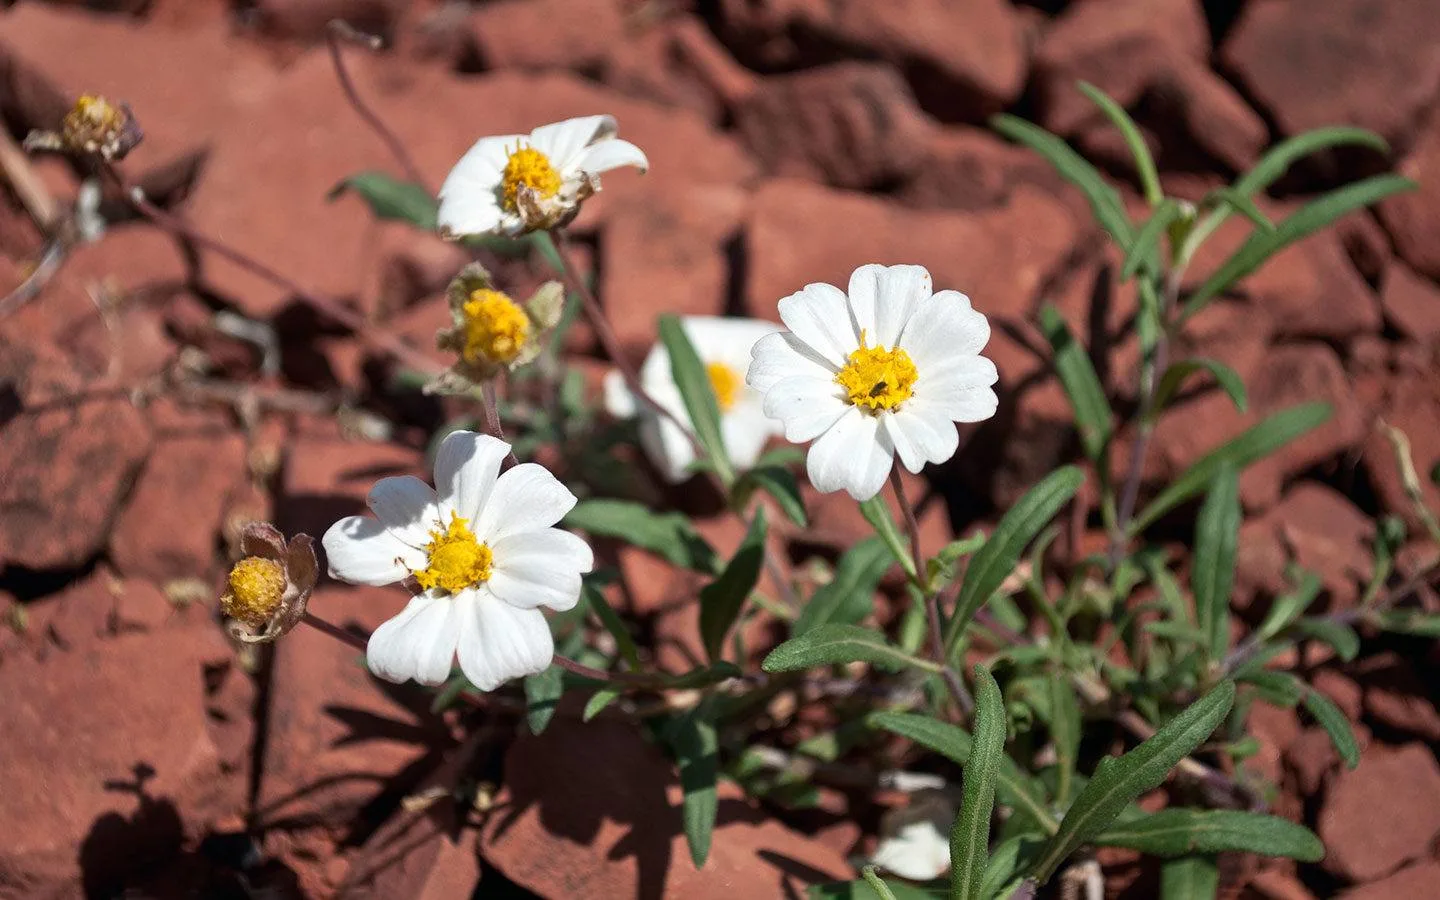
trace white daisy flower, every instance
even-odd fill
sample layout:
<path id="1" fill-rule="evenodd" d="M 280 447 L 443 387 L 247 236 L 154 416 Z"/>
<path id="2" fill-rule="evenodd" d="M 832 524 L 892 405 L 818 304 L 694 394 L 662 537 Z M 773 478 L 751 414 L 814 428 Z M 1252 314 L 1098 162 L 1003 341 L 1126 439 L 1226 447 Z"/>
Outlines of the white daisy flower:
<path id="1" fill-rule="evenodd" d="M 779 325 L 761 320 L 723 317 L 695 316 L 680 318 L 680 324 L 706 369 L 721 412 L 721 433 L 728 456 L 739 470 L 753 466 L 770 438 L 783 432 L 778 423 L 765 414 L 762 395 L 746 385 L 743 374 L 751 359 L 751 349 L 760 338 L 778 331 Z M 667 480 L 677 484 L 689 477 L 688 467 L 695 461 L 694 446 L 678 425 L 635 396 L 616 370 L 606 374 L 604 388 L 607 410 L 619 419 L 640 415 L 640 437 L 643 449 Z M 657 342 L 638 372 L 641 385 L 646 393 L 681 422 L 692 424 L 673 376 L 668 351 Z"/>
<path id="2" fill-rule="evenodd" d="M 999 401 L 992 387 L 999 378 L 994 363 L 979 354 L 989 339 L 990 325 L 962 293 L 947 290 L 932 294 L 931 276 L 924 267 L 912 265 L 883 266 L 870 264 L 853 272 L 847 292 L 819 282 L 779 301 L 779 314 L 789 330 L 762 338 L 754 347 L 746 382 L 764 394 L 764 413 L 783 421 L 785 437 L 792 442 L 814 441 L 806 460 L 810 480 L 822 493 L 843 489 L 860 502 L 879 493 L 897 455 L 908 470 L 917 474 L 926 463 L 945 462 L 958 448 L 957 422 L 978 422 L 994 415 Z"/>
<path id="3" fill-rule="evenodd" d="M 548 229 L 570 222 L 584 200 L 600 189 L 599 174 L 625 165 L 648 170 L 648 158 L 635 144 L 618 139 L 616 119 L 606 114 L 569 119 L 537 128 L 528 135 L 508 135 L 483 138 L 476 142 L 449 173 L 439 192 L 438 229 L 442 238 L 453 239 L 469 235 L 498 233 L 512 236 L 535 230 Z"/>
<path id="4" fill-rule="evenodd" d="M 357 584 L 384 585 L 412 577 L 422 590 L 397 616 L 379 626 L 368 640 L 367 661 L 371 672 L 387 681 L 437 685 L 448 679 L 455 656 L 466 678 L 481 690 L 491 690 L 511 679 L 543 671 L 550 665 L 555 645 L 541 606 L 563 611 L 574 607 L 581 591 L 581 575 L 593 568 L 593 552 L 581 538 L 553 527 L 576 503 L 576 497 L 546 469 L 529 462 L 499 473 L 510 446 L 488 435 L 458 430 L 442 441 L 435 462 L 436 491 L 414 476 L 388 477 L 376 482 L 367 501 L 376 517 L 354 516 L 337 521 L 322 538 L 332 577 Z"/>

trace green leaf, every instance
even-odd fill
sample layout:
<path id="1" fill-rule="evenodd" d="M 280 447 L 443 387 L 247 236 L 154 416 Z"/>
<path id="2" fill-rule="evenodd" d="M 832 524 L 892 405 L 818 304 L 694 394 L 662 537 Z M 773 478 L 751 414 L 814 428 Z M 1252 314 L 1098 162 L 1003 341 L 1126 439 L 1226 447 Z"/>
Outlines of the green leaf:
<path id="1" fill-rule="evenodd" d="M 809 900 L 886 900 L 865 880 L 861 878 L 848 882 L 839 882 L 809 886 L 806 895 Z M 884 886 L 889 889 L 895 900 L 936 900 L 941 895 L 908 882 L 897 880 L 884 880 Z"/>
<path id="2" fill-rule="evenodd" d="M 734 470 L 725 447 L 720 422 L 720 410 L 710 379 L 705 367 L 676 316 L 667 313 L 659 318 L 659 335 L 670 359 L 672 377 L 680 393 L 695 433 L 722 483 L 728 486 L 734 481 Z"/>
<path id="3" fill-rule="evenodd" d="M 439 713 L 453 706 L 462 693 L 471 687 L 470 683 L 464 675 L 458 672 L 450 677 L 436 693 L 432 700 L 430 707 L 430 713 Z M 23 609 L 23 606 L 16 605 L 11 609 Z"/>
<path id="4" fill-rule="evenodd" d="M 1161 869 L 1160 900 L 1216 900 L 1219 887 L 1219 869 L 1214 859 L 1201 856 L 1192 856 L 1165 862 Z"/>
<path id="5" fill-rule="evenodd" d="M 677 512 L 658 513 L 636 502 L 613 499 L 590 499 L 579 502 L 563 519 L 563 527 L 574 530 L 583 530 L 593 535 L 620 539 L 631 545 L 650 551 L 678 566 L 709 574 L 716 574 L 719 570 L 717 555 L 685 516 Z"/>
<path id="6" fill-rule="evenodd" d="M 821 625 L 833 623 L 854 625 L 859 623 L 873 608 L 877 588 L 886 571 L 894 564 L 893 556 L 883 541 L 877 537 L 871 537 L 857 544 L 841 556 L 831 581 L 817 589 L 792 625 L 792 635 L 802 635 Z"/>
<path id="7" fill-rule="evenodd" d="M 762 670 L 773 673 L 807 669 L 815 666 L 863 661 L 888 669 L 897 671 L 908 666 L 939 673 L 940 668 L 937 664 L 910 655 L 890 644 L 880 632 L 852 625 L 830 623 L 821 625 L 778 646 L 763 661 Z"/>
<path id="8" fill-rule="evenodd" d="M 1267 188 L 1286 173 L 1294 162 L 1308 155 L 1333 146 L 1346 145 L 1368 146 L 1383 154 L 1390 152 L 1388 145 L 1379 135 L 1365 129 L 1350 127 L 1327 127 L 1306 132 L 1281 142 L 1265 153 L 1253 168 L 1235 183 L 1234 191 L 1243 196 L 1250 196 Z"/>
<path id="9" fill-rule="evenodd" d="M 1270 670 L 1249 671 L 1239 676 L 1237 680 L 1255 687 L 1260 696 L 1273 706 L 1284 708 L 1292 708 L 1300 702 L 1306 689 L 1296 677 L 1289 673 Z"/>
<path id="10" fill-rule="evenodd" d="M 332 202 L 348 191 L 353 191 L 365 201 L 374 216 L 379 219 L 405 221 L 424 231 L 433 231 L 437 225 L 438 203 L 423 186 L 399 180 L 379 171 L 366 171 L 344 178 L 327 193 L 326 200 Z"/>
<path id="11" fill-rule="evenodd" d="M 1134 537 L 1170 510 L 1193 497 L 1209 486 L 1222 466 L 1228 464 L 1239 470 L 1268 455 L 1289 442 L 1324 423 L 1330 416 L 1331 409 L 1326 403 L 1312 402 L 1288 408 L 1272 415 L 1253 426 L 1235 438 L 1196 461 L 1150 502 L 1128 527 L 1129 534 Z"/>
<path id="12" fill-rule="evenodd" d="M 669 737 L 678 765 L 683 795 L 682 808 L 684 829 L 692 860 L 697 869 L 703 868 L 709 852 L 718 809 L 718 734 L 708 702 L 673 720 Z"/>
<path id="13" fill-rule="evenodd" d="M 1232 401 L 1238 411 L 1244 413 L 1248 408 L 1247 396 L 1243 381 L 1235 371 L 1221 362 L 1204 358 L 1193 358 L 1173 364 L 1166 369 L 1156 389 L 1151 415 L 1151 421 L 1157 419 L 1168 403 L 1176 394 L 1183 381 L 1196 372 L 1205 371 L 1210 373 Z"/>
<path id="14" fill-rule="evenodd" d="M 548 725 L 554 715 L 563 692 L 563 670 L 556 666 L 552 665 L 542 672 L 526 677 L 523 682 L 527 705 L 527 722 L 533 734 L 540 735 Z"/>
<path id="15" fill-rule="evenodd" d="M 1083 481 L 1083 473 L 1076 466 L 1065 466 L 1054 471 L 1029 491 L 1006 513 L 982 548 L 972 557 L 964 576 L 953 616 L 950 621 L 945 640 L 946 659 L 952 654 L 971 619 L 1014 569 L 1024 549 L 1074 495 Z"/>
<path id="16" fill-rule="evenodd" d="M 1238 473 L 1232 465 L 1223 462 L 1215 475 L 1210 491 L 1197 519 L 1194 559 L 1191 574 L 1192 589 L 1195 599 L 1198 627 L 1206 636 L 1210 660 L 1219 660 L 1225 655 L 1228 645 L 1229 604 L 1234 579 L 1241 511 L 1238 495 Z"/>
<path id="17" fill-rule="evenodd" d="M 1048 711 L 1047 723 L 1051 739 L 1056 751 L 1056 764 L 1058 776 L 1055 800 L 1057 806 L 1063 807 L 1068 803 L 1071 783 L 1076 769 L 1081 738 L 1082 718 L 1078 699 L 1068 678 L 1059 673 L 1052 673 L 1047 677 Z"/>
<path id="18" fill-rule="evenodd" d="M 765 540 L 768 528 L 763 506 L 758 507 L 745 536 L 731 561 L 714 581 L 700 589 L 700 632 L 709 658 L 712 662 L 720 658 L 725 638 L 739 616 L 747 599 L 758 581 L 765 555 Z"/>
<path id="19" fill-rule="evenodd" d="M 1430 638 L 1440 638 L 1440 616 L 1426 614 L 1411 610 L 1388 610 L 1375 615 L 1375 622 L 1382 630 Z"/>
<path id="20" fill-rule="evenodd" d="M 1062 177 L 1080 189 L 1090 203 L 1096 219 L 1122 249 L 1128 251 L 1133 239 L 1133 227 L 1125 212 L 1119 194 L 1104 181 L 1098 171 L 1055 135 L 1022 119 L 1006 114 L 1000 114 L 990 120 L 991 127 L 1004 136 L 1028 147 L 1043 156 Z"/>
<path id="21" fill-rule="evenodd" d="M 862 878 L 881 900 L 897 900 L 896 895 L 886 883 L 878 876 L 874 865 L 868 865 L 862 868 Z"/>
<path id="22" fill-rule="evenodd" d="M 1397 193 L 1414 189 L 1415 183 L 1398 175 L 1385 174 L 1371 177 L 1338 188 L 1310 202 L 1278 224 L 1273 230 L 1256 232 L 1190 296 L 1183 309 L 1182 321 L 1201 309 L 1222 292 L 1260 267 L 1268 259 L 1285 247 L 1325 227 L 1348 213 L 1372 204 Z"/>
<path id="23" fill-rule="evenodd" d="M 1003 758 L 1008 726 L 1001 691 L 987 668 L 977 665 L 974 670 L 976 708 L 975 729 L 969 763 L 964 767 L 960 810 L 951 832 L 951 900 L 980 900 L 981 889 L 988 858 L 988 845 L 998 772 Z"/>
<path id="24" fill-rule="evenodd" d="M 1093 461 L 1100 461 L 1109 443 L 1112 433 L 1112 411 L 1086 348 L 1075 340 L 1063 318 L 1052 305 L 1046 304 L 1040 311 L 1041 327 L 1052 349 L 1055 369 L 1074 411 L 1077 426 L 1086 455 Z"/>
<path id="25" fill-rule="evenodd" d="M 1101 760 L 1094 774 L 1061 821 L 1059 829 L 1050 839 L 1035 866 L 1033 876 L 1042 884 L 1048 880 L 1058 866 L 1079 847 L 1109 827 L 1123 809 L 1142 794 L 1158 786 L 1174 766 L 1208 738 L 1227 715 L 1234 700 L 1235 685 L 1227 680 L 1180 713 L 1139 746 L 1120 757 L 1107 757 Z"/>
<path id="26" fill-rule="evenodd" d="M 899 529 L 889 511 L 882 494 L 878 494 L 870 499 L 859 504 L 862 515 L 890 550 L 894 558 L 910 578 L 917 577 L 914 558 L 907 547 Z"/>
<path id="27" fill-rule="evenodd" d="M 764 491 L 774 499 L 788 518 L 803 527 L 809 523 L 795 474 L 784 466 L 758 466 L 742 473 L 739 477 L 733 492 L 743 500 L 749 491 L 757 489 Z"/>
<path id="28" fill-rule="evenodd" d="M 1175 200 L 1166 198 L 1156 209 L 1140 230 L 1124 259 L 1120 276 L 1122 282 L 1130 281 L 1143 267 L 1153 268 L 1155 255 L 1161 247 L 1160 242 L 1172 224 L 1184 216 L 1185 212 Z"/>
<path id="29" fill-rule="evenodd" d="M 1349 662 L 1356 658 L 1360 649 L 1360 638 L 1355 629 L 1346 624 L 1323 618 L 1306 618 L 1294 623 L 1291 630 L 1298 636 L 1319 641 L 1331 647 L 1342 661 Z"/>
<path id="30" fill-rule="evenodd" d="M 1318 861 L 1324 854 L 1323 844 L 1309 829 L 1279 817 L 1240 811 L 1170 808 L 1113 825 L 1093 840 L 1095 845 L 1131 848 L 1146 854 L 1170 858 L 1197 853 L 1216 853 L 1228 851 L 1245 851 L 1273 857 L 1286 857 L 1308 862 Z"/>
<path id="31" fill-rule="evenodd" d="M 1302 700 L 1304 706 L 1326 732 L 1347 767 L 1353 770 L 1359 763 L 1360 751 L 1347 717 L 1328 697 L 1312 688 L 1308 690 Z"/>
<path id="32" fill-rule="evenodd" d="M 621 690 L 610 688 L 602 688 L 592 695 L 586 704 L 582 713 L 582 722 L 588 722 L 597 716 L 612 703 L 621 696 Z"/>
<path id="33" fill-rule="evenodd" d="M 1218 205 L 1222 204 L 1243 215 L 1259 228 L 1265 230 L 1273 230 L 1274 225 L 1247 195 L 1232 188 L 1223 188 L 1209 192 L 1206 199 L 1214 202 Z"/>
<path id="34" fill-rule="evenodd" d="M 1259 641 L 1267 641 L 1277 636 L 1294 622 L 1318 596 L 1322 583 L 1318 575 L 1308 571 L 1303 573 L 1301 583 L 1293 590 L 1285 593 L 1276 598 L 1262 623 L 1255 633 L 1255 639 Z"/>
<path id="35" fill-rule="evenodd" d="M 1020 856 L 1023 851 L 1032 850 L 1040 842 L 1030 835 L 1019 835 L 1001 842 L 991 854 L 981 883 L 980 896 L 984 900 L 990 900 L 999 896 L 1002 889 L 1012 878 L 1020 868 Z"/>
<path id="36" fill-rule="evenodd" d="M 1120 105 L 1094 85 L 1081 81 L 1078 86 L 1080 91 L 1096 104 L 1121 134 L 1134 159 L 1140 180 L 1147 202 L 1153 207 L 1159 206 L 1164 198 L 1153 158 L 1137 125 Z"/>
<path id="37" fill-rule="evenodd" d="M 582 582 L 582 590 L 589 608 L 615 640 L 617 649 L 622 657 L 637 671 L 642 665 L 638 650 L 633 638 L 623 622 L 605 598 L 599 588 L 587 580 Z"/>

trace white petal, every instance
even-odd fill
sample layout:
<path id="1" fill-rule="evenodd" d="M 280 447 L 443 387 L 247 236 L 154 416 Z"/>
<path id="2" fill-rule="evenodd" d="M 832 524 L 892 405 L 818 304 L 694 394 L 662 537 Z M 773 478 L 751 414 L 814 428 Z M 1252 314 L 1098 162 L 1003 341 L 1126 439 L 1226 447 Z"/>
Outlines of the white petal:
<path id="1" fill-rule="evenodd" d="M 412 570 L 423 569 L 427 562 L 424 552 L 405 543 L 389 531 L 377 519 L 366 516 L 351 516 L 335 522 L 326 532 L 322 539 L 330 576 L 349 583 L 380 586 L 400 581 Z"/>
<path id="2" fill-rule="evenodd" d="M 463 156 L 447 176 L 440 189 L 437 222 L 442 232 L 457 236 L 490 232 L 496 228 L 502 216 L 496 193 L 510 151 L 518 147 L 525 138 L 520 135 L 481 138 Z"/>
<path id="3" fill-rule="evenodd" d="M 796 337 L 836 369 L 844 365 L 850 355 L 858 346 L 858 339 L 845 294 L 831 284 L 813 283 L 778 302 L 778 309 L 782 320 Z"/>
<path id="4" fill-rule="evenodd" d="M 554 528 L 512 535 L 491 545 L 494 556 L 492 575 L 487 585 L 495 595 L 513 606 L 527 609 L 544 606 L 560 611 L 572 609 L 578 601 L 581 588 L 581 574 L 593 570 L 594 560 L 590 546 L 579 536 Z"/>
<path id="5" fill-rule="evenodd" d="M 510 605 L 486 590 L 482 589 L 471 593 L 472 601 L 460 604 L 458 652 L 460 666 L 467 679 L 479 689 L 489 691 L 512 679 L 538 673 L 549 667 L 554 654 L 554 644 L 548 623 L 539 609 L 521 609 Z"/>
<path id="6" fill-rule="evenodd" d="M 378 678 L 397 683 L 412 680 L 428 685 L 439 685 L 449 677 L 457 644 L 458 605 L 468 599 L 463 595 L 453 597 L 427 593 L 414 597 L 400 614 L 384 623 L 373 632 L 367 645 L 367 666 Z"/>
<path id="7" fill-rule="evenodd" d="M 492 189 L 478 187 L 455 190 L 441 198 L 437 214 L 437 226 L 442 237 L 450 238 L 495 233 L 503 230 L 504 213 L 497 202 Z"/>
<path id="8" fill-rule="evenodd" d="M 994 416 L 998 408 L 998 398 L 995 391 L 989 387 L 968 387 L 945 394 L 940 401 L 926 400 L 926 404 L 953 421 L 967 423 L 984 421 Z"/>
<path id="9" fill-rule="evenodd" d="M 967 296 L 955 291 L 941 291 L 916 306 L 900 342 L 922 373 L 953 360 L 978 354 L 989 340 L 991 329 L 986 317 L 973 309 Z"/>
<path id="10" fill-rule="evenodd" d="M 751 359 L 746 375 L 746 383 L 758 392 L 765 393 L 781 379 L 800 376 L 818 376 L 832 379 L 839 370 L 839 366 L 829 362 L 805 344 L 794 333 L 780 332 L 761 337 L 751 348 Z"/>
<path id="11" fill-rule="evenodd" d="M 383 525 L 400 539 L 414 547 L 424 547 L 430 540 L 429 532 L 440 524 L 440 514 L 434 490 L 418 477 L 406 475 L 381 478 L 372 488 L 367 499 L 368 505 Z"/>
<path id="12" fill-rule="evenodd" d="M 898 342 L 903 329 L 917 305 L 931 294 L 931 277 L 925 267 L 913 265 L 884 266 L 871 264 L 856 269 L 849 282 L 848 293 L 858 328 L 866 330 L 866 346 L 894 347 Z"/>
<path id="13" fill-rule="evenodd" d="M 798 443 L 812 440 L 830 428 L 840 417 L 853 408 L 839 396 L 839 388 L 833 380 L 802 376 L 785 379 L 775 384 L 765 395 L 762 409 L 766 415 L 781 420 L 786 440 Z"/>
<path id="14" fill-rule="evenodd" d="M 949 459 L 958 450 L 958 432 L 951 419 L 912 398 L 902 409 L 882 418 L 882 424 L 904 466 L 913 473 L 918 473 L 927 462 L 940 463 Z"/>
<path id="15" fill-rule="evenodd" d="M 903 826 L 898 834 L 881 840 L 871 861 L 876 865 L 900 877 L 916 881 L 927 881 L 940 877 L 949 869 L 951 861 L 948 836 L 942 834 L 935 824 L 926 819 Z"/>
<path id="16" fill-rule="evenodd" d="M 948 361 L 944 367 L 934 367 L 923 371 L 915 386 L 914 400 L 922 402 L 926 407 L 955 421 L 976 422 L 992 417 L 998 406 L 998 399 L 992 387 L 999 377 L 994 364 L 985 357 L 965 356 Z"/>
<path id="17" fill-rule="evenodd" d="M 721 424 L 722 436 L 727 452 L 735 466 L 741 469 L 752 468 L 772 435 L 779 433 L 781 427 L 779 423 L 765 414 L 760 403 L 751 401 L 738 403 L 722 416 Z"/>
<path id="18" fill-rule="evenodd" d="M 510 451 L 510 445 L 492 436 L 469 431 L 456 431 L 448 435 L 442 442 L 437 452 L 434 466 L 436 489 L 441 505 L 461 517 L 473 523 L 478 516 L 497 479 L 502 462 Z"/>
<path id="19" fill-rule="evenodd" d="M 638 414 L 638 401 L 625 383 L 624 378 L 618 370 L 609 370 L 602 379 L 602 395 L 606 410 L 612 416 L 618 419 L 632 418 Z"/>
<path id="20" fill-rule="evenodd" d="M 647 455 L 669 484 L 679 484 L 691 478 L 689 468 L 695 459 L 695 450 L 685 430 L 667 417 L 661 417 L 653 413 L 647 415 L 646 420 L 640 431 L 641 444 Z M 682 409 L 678 411 L 672 410 L 682 422 L 689 422 L 688 412 Z"/>
<path id="21" fill-rule="evenodd" d="M 613 117 L 606 115 L 594 115 L 569 119 L 539 127 L 531 133 L 528 143 L 548 157 L 552 166 L 563 171 L 574 167 L 581 157 L 584 150 L 592 144 L 616 133 L 616 123 Z"/>
<path id="22" fill-rule="evenodd" d="M 869 500 L 882 488 L 893 461 L 893 448 L 885 434 L 880 430 L 877 418 L 850 407 L 834 426 L 811 445 L 807 458 L 807 472 L 812 483 L 819 491 L 827 493 L 843 489 L 858 501 Z"/>
<path id="23" fill-rule="evenodd" d="M 599 174 L 625 166 L 635 167 L 642 173 L 648 171 L 649 163 L 645 153 L 637 146 L 627 141 L 614 138 L 600 141 L 584 150 L 576 164 L 577 170 L 592 174 Z"/>
<path id="24" fill-rule="evenodd" d="M 577 498 L 544 467 L 534 463 L 523 463 L 509 469 L 500 476 L 472 530 L 479 540 L 492 544 L 511 534 L 543 529 L 554 525 L 577 504 Z"/>

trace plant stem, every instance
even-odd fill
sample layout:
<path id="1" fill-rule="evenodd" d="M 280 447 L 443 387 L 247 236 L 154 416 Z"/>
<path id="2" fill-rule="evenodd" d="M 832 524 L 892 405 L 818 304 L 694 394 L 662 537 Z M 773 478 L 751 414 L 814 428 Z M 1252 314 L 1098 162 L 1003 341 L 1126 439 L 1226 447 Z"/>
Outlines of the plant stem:
<path id="1" fill-rule="evenodd" d="M 363 101 L 356 90 L 344 64 L 340 44 L 342 40 L 358 43 L 375 50 L 380 48 L 382 41 L 378 36 L 362 33 L 342 20 L 334 19 L 328 23 L 326 38 L 334 69 L 341 87 L 352 107 L 362 119 L 385 144 L 400 166 L 409 181 L 429 191 L 420 172 L 403 143 Z"/>
<path id="2" fill-rule="evenodd" d="M 480 400 L 486 423 L 487 432 L 501 441 L 505 441 L 505 435 L 498 411 L 498 392 L 493 379 L 486 381 L 482 387 Z M 507 454 L 503 466 L 507 470 L 519 463 L 512 449 Z"/>
<path id="3" fill-rule="evenodd" d="M 303 615 L 302 622 L 335 639 L 363 653 L 367 650 L 368 639 L 355 634 L 340 627 L 306 610 Z"/>
<path id="4" fill-rule="evenodd" d="M 580 677 L 599 682 L 637 687 L 658 689 L 664 686 L 660 677 L 638 673 L 612 672 L 598 669 L 584 665 L 559 654 L 555 654 L 552 661 L 554 665 Z"/>

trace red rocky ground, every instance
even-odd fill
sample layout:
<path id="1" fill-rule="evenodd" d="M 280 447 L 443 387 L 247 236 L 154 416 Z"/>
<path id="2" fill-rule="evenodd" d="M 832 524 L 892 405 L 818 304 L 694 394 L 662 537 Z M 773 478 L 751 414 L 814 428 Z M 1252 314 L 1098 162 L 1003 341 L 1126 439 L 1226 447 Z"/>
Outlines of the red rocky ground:
<path id="1" fill-rule="evenodd" d="M 986 115 L 1008 109 L 1038 120 L 1126 179 L 1124 148 L 1072 85 L 1087 78 L 1137 114 L 1172 192 L 1196 197 L 1250 164 L 1269 142 L 1323 124 L 1356 123 L 1382 132 L 1418 189 L 1289 250 L 1192 324 L 1189 349 L 1234 365 L 1250 386 L 1252 412 L 1240 416 L 1216 393 L 1195 395 L 1160 424 L 1147 475 L 1156 482 L 1271 410 L 1317 397 L 1335 405 L 1332 423 L 1247 473 L 1238 611 L 1262 612 L 1292 556 L 1321 574 L 1331 609 L 1356 604 L 1375 514 L 1414 517 L 1377 421 L 1406 430 L 1423 474 L 1440 460 L 1440 23 L 1431 0 L 966 0 L 498 0 L 482 3 L 388 0 L 105 0 L 25 3 L 0 13 L 0 117 L 13 138 L 53 125 L 78 91 L 99 91 L 132 103 L 148 137 L 123 170 L 196 226 L 424 346 L 446 315 L 439 289 L 462 261 L 454 249 L 399 226 L 374 224 L 356 198 L 325 199 L 341 176 L 394 163 L 343 98 L 323 45 L 324 24 L 337 15 L 388 40 L 387 52 L 347 51 L 359 90 L 405 140 L 432 186 L 474 138 L 578 114 L 610 111 L 653 161 L 650 175 L 616 174 L 577 225 L 627 347 L 644 352 L 658 312 L 774 314 L 774 300 L 810 280 L 841 280 L 859 262 L 920 262 L 993 318 L 1003 408 L 933 480 L 952 504 L 930 503 L 924 525 L 933 546 L 1009 501 L 1076 448 L 1063 398 L 1035 347 L 1034 310 L 1052 300 L 1093 346 L 1109 346 L 1134 306 L 1081 201 L 1037 160 L 984 130 Z M 214 598 L 239 522 L 258 517 L 312 533 L 357 508 L 375 476 L 420 467 L 425 437 L 446 411 L 388 387 L 387 362 L 268 282 L 137 221 L 116 217 L 102 242 L 78 248 L 34 300 L 0 314 L 0 704 L 0 896 L 456 897 L 505 882 L 546 897 L 769 897 L 852 872 L 846 857 L 867 843 L 843 817 L 782 821 L 726 793 L 709 869 L 696 876 L 680 839 L 674 774 L 631 725 L 563 723 L 510 743 L 510 718 L 467 729 L 429 714 L 423 693 L 371 682 L 347 649 L 305 629 L 279 644 L 273 658 L 237 653 L 217 628 Z M 1320 728 L 1288 711 L 1257 707 L 1258 769 L 1280 787 L 1274 808 L 1317 828 L 1330 852 L 1319 866 L 1234 865 L 1232 896 L 1422 898 L 1440 893 L 1440 717 L 1434 705 L 1435 647 L 1371 634 L 1358 661 L 1308 660 L 1314 682 L 1353 718 L 1365 749 L 1359 769 L 1343 771 Z M 652 626 L 661 659 L 693 650 L 693 584 L 647 557 L 622 550 L 618 561 L 639 589 L 626 613 Z M 0 296 L 21 283 L 44 244 L 10 166 L 0 202 Z M 400 800 L 468 769 L 503 784 L 481 826 L 455 829 L 446 803 L 415 811 Z M 1307 166 L 1280 184 L 1270 208 L 1388 164 L 1376 156 L 1345 157 Z M 369 627 L 397 608 L 394 593 L 323 585 L 312 608 Z M 864 526 L 832 498 L 811 497 L 818 523 L 804 547 L 842 546 Z M 1134 343 L 1119 343 L 1099 368 L 1117 404 L 1133 400 Z M 31 186 L 68 204 L 79 183 L 67 165 L 38 159 Z M 236 314 L 274 326 L 280 345 L 265 353 L 224 325 Z M 599 352 L 578 330 L 572 348 L 597 373 Z M 731 522 L 703 524 L 721 545 L 739 541 Z M 1222 230 L 1204 273 L 1239 236 Z"/>

